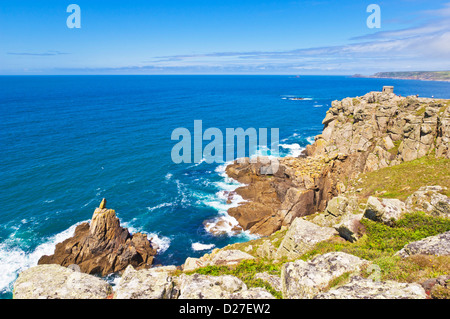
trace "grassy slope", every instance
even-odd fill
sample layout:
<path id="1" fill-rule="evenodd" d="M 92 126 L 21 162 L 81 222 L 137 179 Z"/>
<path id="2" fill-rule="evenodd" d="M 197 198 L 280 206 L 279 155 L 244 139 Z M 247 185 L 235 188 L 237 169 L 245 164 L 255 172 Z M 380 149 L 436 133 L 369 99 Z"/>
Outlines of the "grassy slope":
<path id="1" fill-rule="evenodd" d="M 396 198 L 403 200 L 423 186 L 438 185 L 447 187 L 447 191 L 443 194 L 450 196 L 450 159 L 437 159 L 431 156 L 427 156 L 410 162 L 406 162 L 398 165 L 381 169 L 380 170 L 364 174 L 358 180 L 352 184 L 355 189 L 362 189 L 361 196 L 367 198 L 372 195 L 376 195 L 380 197 L 391 198 Z"/>

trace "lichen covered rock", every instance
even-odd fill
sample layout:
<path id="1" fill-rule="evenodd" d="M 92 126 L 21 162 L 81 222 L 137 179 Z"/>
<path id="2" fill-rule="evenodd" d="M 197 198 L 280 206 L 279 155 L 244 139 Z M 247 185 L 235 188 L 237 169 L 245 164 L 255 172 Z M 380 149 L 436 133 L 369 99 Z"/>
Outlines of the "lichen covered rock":
<path id="1" fill-rule="evenodd" d="M 112 293 L 112 287 L 106 282 L 97 277 L 83 273 L 62 266 L 51 264 L 53 265 L 39 265 L 28 269 L 20 273 L 18 278 L 14 284 L 13 299 L 105 299 Z"/>
<path id="2" fill-rule="evenodd" d="M 283 288 L 283 298 L 288 299 L 311 299 L 327 287 L 332 280 L 346 273 L 355 273 L 359 272 L 361 266 L 369 262 L 352 255 L 341 252 L 330 252 L 316 257 L 312 260 L 308 262 L 301 260 L 284 264 L 282 270 L 281 276 Z"/>
<path id="3" fill-rule="evenodd" d="M 391 281 L 382 282 L 355 276 L 349 283 L 317 295 L 314 299 L 426 299 L 427 297 L 424 289 L 418 283 L 402 283 Z"/>
<path id="4" fill-rule="evenodd" d="M 406 257 L 414 255 L 425 255 L 446 256 L 450 256 L 450 231 L 434 236 L 428 237 L 418 241 L 412 242 L 408 244 L 403 248 L 395 254 L 402 257 Z"/>

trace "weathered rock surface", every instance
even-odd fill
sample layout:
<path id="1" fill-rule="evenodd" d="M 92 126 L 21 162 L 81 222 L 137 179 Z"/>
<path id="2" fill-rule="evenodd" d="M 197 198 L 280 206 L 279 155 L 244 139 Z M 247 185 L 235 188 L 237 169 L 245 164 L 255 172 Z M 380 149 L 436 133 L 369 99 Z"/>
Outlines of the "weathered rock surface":
<path id="1" fill-rule="evenodd" d="M 256 287 L 258 288 L 252 288 L 231 294 L 231 299 L 275 299 L 275 297 L 266 290 L 267 289 Z"/>
<path id="2" fill-rule="evenodd" d="M 253 277 L 256 279 L 260 279 L 266 282 L 274 289 L 281 292 L 282 290 L 282 284 L 281 279 L 279 276 L 271 275 L 265 272 L 263 273 L 258 273 Z"/>
<path id="3" fill-rule="evenodd" d="M 312 260 L 308 262 L 301 260 L 284 264 L 282 270 L 281 276 L 283 291 L 283 298 L 288 299 L 311 299 L 325 289 L 332 280 L 346 273 L 356 273 L 360 271 L 360 267 L 368 262 L 352 255 L 341 252 L 331 252 L 316 257 Z"/>
<path id="4" fill-rule="evenodd" d="M 422 287 L 426 290 L 425 291 L 431 298 L 436 299 L 450 299 L 450 275 L 443 275 L 436 278 L 431 278 L 421 283 Z"/>
<path id="5" fill-rule="evenodd" d="M 364 231 L 364 227 L 360 222 L 363 217 L 363 214 L 359 214 L 355 215 L 348 215 L 347 219 L 334 227 L 338 232 L 340 236 L 347 240 L 351 242 L 356 242 L 362 235 Z"/>
<path id="6" fill-rule="evenodd" d="M 124 272 L 115 290 L 114 299 L 171 299 L 174 292 L 173 289 L 173 283 L 171 274 L 177 267 L 165 267 L 148 269 L 136 270 L 130 264 Z"/>
<path id="7" fill-rule="evenodd" d="M 194 270 L 198 268 L 205 267 L 211 265 L 217 266 L 226 265 L 235 265 L 239 263 L 244 260 L 252 259 L 256 258 L 251 255 L 242 251 L 238 250 L 222 250 L 216 249 L 210 254 L 206 254 L 200 258 L 196 258 L 188 257 L 185 262 L 183 266 L 183 271 L 190 271 Z"/>
<path id="8" fill-rule="evenodd" d="M 176 278 L 176 284 L 179 294 L 178 299 L 230 299 L 233 294 L 247 290 L 247 286 L 239 279 L 233 276 L 228 275 L 224 276 L 209 276 L 196 274 L 189 276 L 183 274 L 178 278 Z"/>
<path id="9" fill-rule="evenodd" d="M 391 281 L 381 282 L 363 278 L 358 276 L 354 276 L 350 283 L 344 285 L 330 290 L 326 292 L 318 294 L 314 299 L 426 299 L 427 296 L 422 286 L 416 283 L 402 283 Z"/>
<path id="10" fill-rule="evenodd" d="M 140 233 L 130 234 L 128 230 L 120 226 L 120 222 L 116 215 L 114 210 L 104 208 L 106 202 L 102 200 L 101 208 L 97 208 L 93 215 L 91 223 L 84 223 L 78 226 L 75 231 L 74 236 L 56 245 L 55 251 L 53 255 L 41 257 L 38 264 L 58 264 L 66 267 L 75 264 L 79 266 L 82 272 L 93 274 L 97 274 L 106 275 L 111 273 L 123 271 L 129 264 L 138 269 L 143 268 L 149 268 L 153 261 L 153 257 L 157 252 L 157 246 L 153 244 L 147 239 L 147 235 Z"/>
<path id="11" fill-rule="evenodd" d="M 446 256 L 450 256 L 450 231 L 434 236 L 428 237 L 418 241 L 413 242 L 408 244 L 398 252 L 396 254 L 402 257 L 406 257 L 419 254 L 424 255 Z"/>
<path id="12" fill-rule="evenodd" d="M 329 201 L 344 191 L 342 180 L 355 178 L 361 172 L 367 172 L 413 160 L 434 153 L 436 157 L 450 158 L 450 109 L 448 100 L 408 97 L 401 97 L 389 92 L 370 92 L 363 96 L 354 98 L 346 98 L 341 101 L 333 101 L 323 121 L 324 127 L 322 134 L 315 137 L 315 142 L 307 147 L 303 155 L 297 158 L 288 157 L 279 159 L 278 168 L 275 172 L 272 167 L 260 169 L 268 165 L 263 163 L 253 163 L 248 159 L 240 161 L 228 166 L 226 171 L 228 176 L 248 185 L 236 190 L 247 202 L 229 210 L 229 214 L 237 219 L 244 230 L 266 236 L 293 222 L 296 218 L 324 211 Z"/>
<path id="13" fill-rule="evenodd" d="M 112 287 L 107 283 L 99 278 L 64 267 L 57 265 L 38 265 L 21 272 L 14 284 L 14 299 L 106 299 L 112 292 Z"/>
<path id="14" fill-rule="evenodd" d="M 289 259 L 294 259 L 314 248 L 317 243 L 327 240 L 338 234 L 334 228 L 328 227 L 322 227 L 301 218 L 296 218 L 290 227 L 280 245 L 276 253 L 277 258 L 287 257 Z"/>
<path id="15" fill-rule="evenodd" d="M 364 212 L 364 217 L 390 225 L 395 221 L 401 218 L 406 211 L 405 204 L 401 201 L 397 199 L 389 199 L 385 198 L 381 199 L 371 196 L 370 196 L 367 202 L 366 208 Z"/>
<path id="16" fill-rule="evenodd" d="M 252 288 L 248 289 L 244 282 L 236 277 L 228 275 L 222 276 L 209 276 L 196 274 L 188 276 L 184 274 L 179 277 L 174 278 L 176 294 L 175 296 L 179 299 L 274 299 L 274 297 L 266 290 L 262 288 Z"/>
<path id="17" fill-rule="evenodd" d="M 213 255 L 212 255 L 210 263 L 212 265 L 220 266 L 221 265 L 235 265 L 239 263 L 244 260 L 254 259 L 255 258 L 251 255 L 247 253 L 243 252 L 239 250 L 220 250 L 219 252 Z"/>
<path id="18" fill-rule="evenodd" d="M 435 186 L 428 186 L 422 187 L 417 191 L 407 198 L 405 202 L 406 208 L 410 211 L 421 211 L 426 212 L 432 215 L 441 217 L 450 218 L 450 198 L 440 193 L 446 190 L 446 188 L 437 185 Z"/>

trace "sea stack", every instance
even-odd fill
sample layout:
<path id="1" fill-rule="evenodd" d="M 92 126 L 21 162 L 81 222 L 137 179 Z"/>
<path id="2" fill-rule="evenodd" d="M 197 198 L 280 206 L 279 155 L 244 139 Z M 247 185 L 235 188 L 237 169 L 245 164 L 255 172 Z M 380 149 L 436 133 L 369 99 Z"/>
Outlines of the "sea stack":
<path id="1" fill-rule="evenodd" d="M 80 224 L 75 231 L 74 236 L 56 245 L 55 251 L 53 255 L 41 257 L 38 264 L 58 264 L 67 267 L 73 265 L 79 266 L 81 271 L 90 274 L 99 274 L 103 276 L 112 273 L 123 271 L 128 265 L 132 265 L 135 269 L 150 268 L 153 262 L 153 258 L 157 251 L 157 246 L 147 239 L 147 235 L 140 233 L 130 234 L 128 229 L 121 227 L 119 219 L 117 218 L 114 210 L 105 208 L 106 199 L 103 199 L 99 207 L 95 210 L 90 224 L 86 223 Z"/>

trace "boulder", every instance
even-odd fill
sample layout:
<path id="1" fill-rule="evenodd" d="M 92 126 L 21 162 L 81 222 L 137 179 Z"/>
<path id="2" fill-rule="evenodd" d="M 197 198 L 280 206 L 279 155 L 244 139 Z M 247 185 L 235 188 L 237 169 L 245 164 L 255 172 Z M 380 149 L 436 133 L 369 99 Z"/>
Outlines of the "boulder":
<path id="1" fill-rule="evenodd" d="M 253 259 L 255 258 L 251 255 L 242 251 L 238 250 L 220 250 L 219 252 L 213 255 L 211 259 L 209 264 L 218 266 L 223 265 L 235 265 L 239 263 L 244 260 Z"/>
<path id="2" fill-rule="evenodd" d="M 422 287 L 424 288 L 426 293 L 434 299 L 450 299 L 450 275 L 442 275 L 436 278 L 431 278 L 421 283 Z"/>
<path id="3" fill-rule="evenodd" d="M 282 290 L 282 284 L 280 276 L 271 275 L 266 272 L 262 272 L 264 273 L 259 273 L 255 274 L 254 278 L 262 280 L 266 282 L 274 289 L 281 292 Z"/>
<path id="4" fill-rule="evenodd" d="M 450 198 L 442 194 L 443 191 L 446 191 L 446 187 L 436 186 L 426 186 L 422 187 L 407 198 L 405 202 L 407 210 L 412 211 L 422 211 L 430 214 L 436 216 L 448 218 L 450 217 Z"/>
<path id="5" fill-rule="evenodd" d="M 114 299 L 169 299 L 172 297 L 173 289 L 173 282 L 170 274 L 177 268 L 175 267 L 171 267 L 169 268 L 165 267 L 139 270 L 135 270 L 130 264 L 123 273 L 119 282 L 115 289 Z"/>
<path id="6" fill-rule="evenodd" d="M 66 267 L 74 264 L 78 266 L 82 272 L 93 274 L 99 274 L 103 276 L 111 273 L 123 271 L 129 264 L 137 268 L 149 268 L 153 261 L 153 257 L 157 252 L 157 246 L 147 239 L 147 235 L 139 233 L 132 235 L 127 229 L 120 226 L 120 222 L 113 209 L 97 208 L 94 212 L 91 223 L 84 223 L 78 226 L 75 231 L 74 236 L 56 245 L 54 254 L 49 256 L 43 256 L 39 259 L 38 264 L 58 264 Z M 104 207 L 106 201 L 102 200 L 101 206 Z"/>
<path id="7" fill-rule="evenodd" d="M 360 271 L 360 267 L 368 262 L 355 256 L 341 252 L 330 252 L 316 257 L 312 260 L 308 262 L 301 260 L 284 264 L 282 269 L 281 276 L 283 291 L 283 298 L 288 299 L 311 299 L 327 287 L 332 280 L 346 273 L 355 273 Z"/>
<path id="8" fill-rule="evenodd" d="M 197 274 L 188 276 L 184 274 L 175 279 L 176 287 L 178 294 L 178 299 L 230 299 L 233 294 L 247 290 L 247 286 L 239 279 L 233 276 L 228 275 L 224 276 L 209 276 Z"/>
<path id="9" fill-rule="evenodd" d="M 257 250 L 256 251 L 257 256 L 263 258 L 273 259 L 277 250 L 270 240 L 264 240 L 262 244 L 258 246 Z"/>
<path id="10" fill-rule="evenodd" d="M 354 276 L 349 283 L 319 294 L 314 299 L 426 299 L 427 297 L 424 289 L 418 283 L 402 283 L 391 281 L 381 282 L 363 278 L 358 276 Z"/>
<path id="11" fill-rule="evenodd" d="M 183 271 L 191 271 L 195 269 L 212 265 L 216 266 L 220 266 L 224 265 L 228 266 L 237 264 L 244 260 L 252 259 L 256 258 L 251 255 L 242 251 L 238 250 L 222 250 L 216 249 L 210 254 L 206 254 L 199 258 L 194 258 L 188 257 L 185 262 L 183 266 Z"/>
<path id="12" fill-rule="evenodd" d="M 357 215 L 348 215 L 347 219 L 341 223 L 335 226 L 335 229 L 338 231 L 339 235 L 348 241 L 352 242 L 356 242 L 362 235 L 364 231 L 364 227 L 360 222 L 363 217 L 363 214 L 359 214 Z"/>
<path id="13" fill-rule="evenodd" d="M 192 271 L 198 268 L 200 268 L 206 266 L 206 263 L 202 260 L 199 258 L 188 257 L 183 265 L 183 271 Z"/>
<path id="14" fill-rule="evenodd" d="M 251 288 L 247 290 L 244 290 L 231 294 L 230 298 L 233 299 L 275 299 L 275 297 L 265 289 L 263 288 L 257 287 L 255 288 Z"/>
<path id="15" fill-rule="evenodd" d="M 450 256 L 450 231 L 433 236 L 425 238 L 421 240 L 409 243 L 399 251 L 395 254 L 402 257 L 406 257 L 414 255 L 425 255 L 446 256 Z"/>
<path id="16" fill-rule="evenodd" d="M 28 269 L 20 273 L 14 284 L 13 299 L 105 299 L 112 293 L 112 287 L 106 282 L 97 277 L 57 265 L 52 264 L 50 265 L 39 265 Z"/>
<path id="17" fill-rule="evenodd" d="M 296 218 L 289 228 L 276 253 L 276 257 L 280 259 L 283 257 L 287 257 L 289 259 L 295 259 L 314 248 L 317 243 L 327 240 L 338 234 L 334 228 L 328 227 L 322 227 L 301 218 Z"/>
<path id="18" fill-rule="evenodd" d="M 401 201 L 397 199 L 389 199 L 385 198 L 381 199 L 371 196 L 368 199 L 365 211 L 363 216 L 372 220 L 381 222 L 388 225 L 392 225 L 394 221 L 398 220 L 406 212 L 405 208 L 405 204 Z"/>

